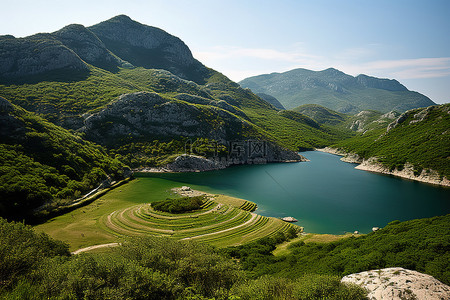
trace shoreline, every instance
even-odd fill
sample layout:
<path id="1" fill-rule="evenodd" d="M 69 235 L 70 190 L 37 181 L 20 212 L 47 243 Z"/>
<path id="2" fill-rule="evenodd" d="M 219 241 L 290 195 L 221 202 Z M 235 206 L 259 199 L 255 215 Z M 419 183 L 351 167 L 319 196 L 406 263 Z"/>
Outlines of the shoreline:
<path id="1" fill-rule="evenodd" d="M 182 155 L 178 156 L 175 162 L 164 166 L 158 167 L 148 167 L 132 169 L 134 173 L 190 173 L 211 171 L 220 170 L 235 166 L 244 165 L 257 165 L 275 163 L 290 163 L 305 162 L 310 161 L 298 153 L 298 159 L 287 159 L 276 161 L 269 161 L 262 159 L 260 160 L 254 159 L 251 163 L 247 162 L 236 162 L 232 161 L 226 162 L 217 162 L 203 157 L 191 155 Z M 183 161 L 182 165 L 177 164 L 177 161 Z"/>
<path id="2" fill-rule="evenodd" d="M 441 181 L 439 174 L 435 171 L 430 169 L 424 170 L 417 177 L 414 173 L 413 165 L 407 162 L 401 171 L 396 169 L 391 171 L 385 166 L 377 161 L 377 157 L 372 157 L 368 159 L 364 159 L 355 153 L 350 153 L 334 148 L 327 147 L 314 150 L 327 153 L 342 156 L 341 161 L 345 162 L 358 164 L 355 169 L 386 175 L 390 175 L 406 179 L 439 186 L 444 187 L 450 187 L 450 180 L 444 177 Z"/>

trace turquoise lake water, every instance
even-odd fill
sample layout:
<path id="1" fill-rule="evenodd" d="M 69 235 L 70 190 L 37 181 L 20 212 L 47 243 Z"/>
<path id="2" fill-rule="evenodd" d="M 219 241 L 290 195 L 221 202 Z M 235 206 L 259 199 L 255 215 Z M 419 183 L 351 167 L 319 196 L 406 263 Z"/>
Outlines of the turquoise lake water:
<path id="1" fill-rule="evenodd" d="M 299 220 L 296 224 L 304 227 L 306 232 L 340 234 L 357 230 L 363 233 L 368 233 L 372 227 L 383 227 L 391 221 L 430 217 L 450 213 L 450 189 L 354 169 L 355 165 L 339 161 L 340 156 L 314 151 L 300 153 L 310 160 L 309 162 L 235 166 L 224 170 L 198 173 L 167 173 L 150 175 L 154 177 L 163 178 L 209 192 L 226 194 L 255 202 L 258 206 L 257 213 L 267 216 L 276 217 L 292 216 Z"/>

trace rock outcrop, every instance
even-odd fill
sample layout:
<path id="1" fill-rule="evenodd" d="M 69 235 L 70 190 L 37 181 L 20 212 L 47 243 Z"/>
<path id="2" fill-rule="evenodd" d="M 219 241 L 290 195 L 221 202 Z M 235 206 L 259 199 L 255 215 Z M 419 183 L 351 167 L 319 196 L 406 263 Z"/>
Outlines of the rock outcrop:
<path id="1" fill-rule="evenodd" d="M 396 168 L 392 170 L 380 163 L 376 157 L 372 157 L 367 159 L 364 159 L 355 153 L 349 153 L 342 150 L 328 147 L 316 150 L 342 156 L 340 160 L 344 162 L 359 164 L 354 168 L 361 170 L 390 175 L 412 180 L 433 184 L 445 186 L 450 186 L 450 181 L 448 178 L 440 176 L 439 173 L 434 170 L 428 169 L 424 169 L 418 174 L 415 172 L 414 167 L 411 163 L 406 162 L 401 170 Z"/>
<path id="2" fill-rule="evenodd" d="M 182 78 L 202 83 L 203 75 L 208 72 L 207 68 L 193 58 L 191 51 L 182 40 L 158 28 L 139 23 L 124 15 L 120 15 L 113 18 L 90 27 L 89 28 L 107 47 L 111 51 L 122 59 L 129 62 L 135 66 L 139 66 L 151 69 L 165 69 Z"/>
<path id="3" fill-rule="evenodd" d="M 294 152 L 281 147 L 261 136 L 252 124 L 232 113 L 227 110 L 211 105 L 196 105 L 173 99 L 163 98 L 159 94 L 151 92 L 138 92 L 130 94 L 125 94 L 113 101 L 100 111 L 91 115 L 85 115 L 84 126 L 79 130 L 85 133 L 87 139 L 106 146 L 116 145 L 129 138 L 138 139 L 172 139 L 180 137 L 205 138 L 226 146 L 229 151 L 228 156 L 214 157 L 208 160 L 199 156 L 180 156 L 172 165 L 165 167 L 172 171 L 187 171 L 220 169 L 230 165 L 250 163 L 254 164 L 271 162 L 304 161 L 305 158 Z"/>
<path id="4" fill-rule="evenodd" d="M 117 100 L 113 101 L 102 110 L 97 113 L 85 116 L 85 126 L 81 129 L 89 139 L 102 144 L 108 144 L 109 141 L 128 136 L 139 137 L 202 137 L 215 140 L 219 142 L 223 142 L 237 138 L 240 133 L 253 129 L 251 125 L 225 110 L 211 106 L 197 106 L 179 101 L 166 99 L 156 93 L 146 92 L 138 92 L 120 96 Z"/>
<path id="5" fill-rule="evenodd" d="M 414 167 L 411 163 L 406 162 L 401 170 L 396 168 L 392 170 L 380 163 L 376 157 L 371 158 L 362 160 L 359 165 L 355 167 L 356 169 L 380 173 L 388 175 L 392 175 L 407 179 L 414 180 L 427 183 L 440 185 L 445 186 L 450 186 L 450 181 L 445 177 L 440 176 L 436 171 L 429 169 L 423 169 L 420 174 L 416 174 Z M 345 161 L 344 159 L 341 160 Z"/>
<path id="6" fill-rule="evenodd" d="M 38 34 L 24 38 L 16 38 L 12 36 L 0 36 L 0 80 L 9 80 L 43 73 L 62 69 L 66 70 L 85 71 L 89 69 L 87 64 L 73 51 L 56 39 L 50 34 Z"/>
<path id="7" fill-rule="evenodd" d="M 92 32 L 82 25 L 77 24 L 73 24 L 65 27 L 60 30 L 53 33 L 52 35 L 67 47 L 71 49 L 83 60 L 95 66 L 109 70 L 114 70 L 118 67 L 133 67 L 129 62 L 124 61 L 109 51 L 101 40 Z"/>
<path id="8" fill-rule="evenodd" d="M 175 161 L 165 166 L 164 169 L 170 172 L 193 172 L 208 171 L 222 169 L 226 168 L 228 166 L 226 163 L 205 158 L 200 156 L 192 155 L 188 155 L 184 154 L 186 155 L 181 155 L 176 158 Z"/>
<path id="9" fill-rule="evenodd" d="M 387 299 L 392 300 L 446 300 L 450 299 L 450 287 L 442 283 L 431 276 L 414 271 L 401 268 L 387 268 L 385 269 L 375 270 L 348 275 L 343 278 L 341 282 L 348 283 L 353 283 L 361 286 L 369 291 L 368 298 L 371 300 L 383 300 Z"/>

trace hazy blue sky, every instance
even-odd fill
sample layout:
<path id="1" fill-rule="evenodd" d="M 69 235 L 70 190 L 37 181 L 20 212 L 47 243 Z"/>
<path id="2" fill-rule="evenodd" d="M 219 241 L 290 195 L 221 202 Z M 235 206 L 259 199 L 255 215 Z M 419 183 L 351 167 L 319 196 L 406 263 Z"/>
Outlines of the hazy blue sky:
<path id="1" fill-rule="evenodd" d="M 55 31 L 70 23 L 77 23 L 89 26 L 119 14 L 126 14 L 139 22 L 160 28 L 182 39 L 191 49 L 195 57 L 206 65 L 219 71 L 236 81 L 258 74 L 286 71 L 295 68 L 318 70 L 334 67 L 352 75 L 364 74 L 386 78 L 395 78 L 412 90 L 425 94 L 438 103 L 450 102 L 450 0 L 426 0 L 422 1 L 408 0 L 310 0 L 306 1 L 294 0 L 228 0 L 224 1 L 204 0 L 177 1 L 173 0 L 100 0 L 45 1 L 29 0 L 0 0 L 0 34 L 10 34 L 21 37 L 40 32 L 50 32 Z"/>

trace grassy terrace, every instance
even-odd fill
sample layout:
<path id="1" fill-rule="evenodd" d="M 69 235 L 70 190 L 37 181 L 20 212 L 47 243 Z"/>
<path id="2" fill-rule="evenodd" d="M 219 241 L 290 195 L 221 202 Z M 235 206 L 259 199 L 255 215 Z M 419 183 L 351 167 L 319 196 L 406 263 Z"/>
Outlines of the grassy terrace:
<path id="1" fill-rule="evenodd" d="M 172 188 L 179 187 L 181 183 L 159 178 L 140 177 L 109 192 L 92 203 L 66 214 L 54 218 L 43 224 L 36 226 L 36 230 L 45 232 L 53 237 L 69 243 L 71 251 L 90 246 L 120 241 L 123 237 L 145 235 L 170 237 L 176 239 L 190 239 L 207 243 L 219 247 L 243 244 L 264 237 L 271 236 L 279 232 L 285 232 L 292 227 L 299 228 L 295 225 L 274 218 L 270 218 L 250 213 L 257 208 L 255 203 L 245 200 L 223 195 L 210 196 L 201 209 L 189 213 L 173 214 L 154 210 L 149 203 L 174 196 Z"/>

